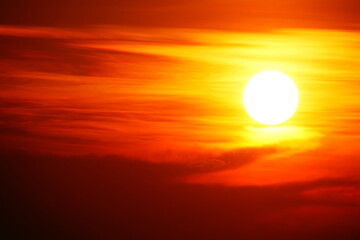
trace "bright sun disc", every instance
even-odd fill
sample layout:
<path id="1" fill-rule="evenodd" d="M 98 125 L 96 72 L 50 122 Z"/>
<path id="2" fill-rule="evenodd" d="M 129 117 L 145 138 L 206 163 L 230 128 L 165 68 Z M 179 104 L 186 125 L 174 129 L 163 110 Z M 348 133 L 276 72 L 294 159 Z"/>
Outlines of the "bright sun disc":
<path id="1" fill-rule="evenodd" d="M 294 113 L 298 105 L 299 97 L 297 88 L 293 81 L 286 75 L 280 72 L 274 71 L 265 71 L 257 74 L 250 79 L 245 88 L 243 95 L 243 103 L 248 114 L 257 122 L 267 125 L 274 125 L 282 123 L 290 118 Z"/>

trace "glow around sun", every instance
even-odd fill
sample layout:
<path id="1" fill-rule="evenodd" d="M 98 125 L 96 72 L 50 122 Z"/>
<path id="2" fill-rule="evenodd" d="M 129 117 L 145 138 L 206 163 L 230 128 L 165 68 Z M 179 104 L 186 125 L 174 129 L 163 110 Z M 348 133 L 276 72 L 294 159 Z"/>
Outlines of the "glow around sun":
<path id="1" fill-rule="evenodd" d="M 285 74 L 277 71 L 265 71 L 257 74 L 252 77 L 247 84 L 244 90 L 243 97 L 243 103 L 248 114 L 256 121 L 262 124 L 269 125 L 274 125 L 282 123 L 289 119 L 295 112 L 297 108 L 299 100 L 299 96 L 297 88 L 293 81 Z"/>

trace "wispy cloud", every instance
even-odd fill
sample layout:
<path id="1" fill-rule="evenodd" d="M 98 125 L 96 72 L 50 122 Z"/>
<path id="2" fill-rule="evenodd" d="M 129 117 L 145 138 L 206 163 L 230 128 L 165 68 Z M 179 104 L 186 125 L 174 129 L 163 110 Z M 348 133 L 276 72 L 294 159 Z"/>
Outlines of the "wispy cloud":
<path id="1" fill-rule="evenodd" d="M 192 182 L 232 184 L 257 184 L 264 185 L 313 180 L 330 177 L 334 174 L 340 178 L 353 175 L 347 171 L 341 161 L 341 157 L 358 148 L 357 108 L 359 88 L 356 83 L 358 50 L 354 47 L 358 42 L 357 31 L 300 29 L 288 29 L 271 32 L 227 32 L 187 29 L 155 29 L 98 27 L 75 29 L 53 28 L 4 27 L 0 28 L 3 51 L 1 55 L 1 141 L 6 147 L 57 154 L 120 154 L 152 162 L 176 162 L 199 170 L 196 176 L 190 176 Z M 261 128 L 249 118 L 242 107 L 241 98 L 242 90 L 247 80 L 255 73 L 270 68 L 288 73 L 294 79 L 300 91 L 300 105 L 298 111 L 286 126 L 275 128 Z M 329 158 L 341 171 L 337 174 L 322 165 Z M 342 151 L 336 158 L 328 149 Z M 349 160 L 351 166 L 356 166 L 353 152 Z M 336 143 L 340 138 L 346 145 Z M 265 175 L 263 169 L 269 170 Z"/>

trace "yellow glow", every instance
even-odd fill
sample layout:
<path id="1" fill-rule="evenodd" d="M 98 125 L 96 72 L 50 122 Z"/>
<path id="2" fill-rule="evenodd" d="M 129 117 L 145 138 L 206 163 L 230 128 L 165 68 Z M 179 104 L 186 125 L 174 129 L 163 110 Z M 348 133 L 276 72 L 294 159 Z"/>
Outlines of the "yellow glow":
<path id="1" fill-rule="evenodd" d="M 286 75 L 280 72 L 274 71 L 264 71 L 253 76 L 246 85 L 243 96 L 243 103 L 248 114 L 257 122 L 267 125 L 274 125 L 282 123 L 290 118 L 296 110 L 299 98 L 297 89 L 293 81 Z"/>

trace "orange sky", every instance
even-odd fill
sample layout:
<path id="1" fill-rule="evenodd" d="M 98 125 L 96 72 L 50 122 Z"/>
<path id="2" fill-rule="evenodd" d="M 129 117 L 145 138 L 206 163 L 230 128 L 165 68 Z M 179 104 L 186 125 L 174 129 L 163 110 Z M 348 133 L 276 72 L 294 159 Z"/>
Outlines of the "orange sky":
<path id="1" fill-rule="evenodd" d="M 212 226 L 215 236 L 237 237 L 240 229 L 251 236 L 259 226 L 270 225 L 254 239 L 262 239 L 267 231 L 278 239 L 290 239 L 291 232 L 303 232 L 297 239 L 311 239 L 305 234 L 316 233 L 317 239 L 339 239 L 345 231 L 351 239 L 358 235 L 360 208 L 360 126 L 360 83 L 360 35 L 356 1 L 276 1 L 210 1 L 206 4 L 202 1 L 160 1 L 153 4 L 141 0 L 126 4 L 107 2 L 96 11 L 96 1 L 83 8 L 98 14 L 91 20 L 85 12 L 71 13 L 64 6 L 48 18 L 50 11 L 33 18 L 15 19 L 12 10 L 16 9 L 12 4 L 8 4 L 9 12 L 2 16 L 0 30 L 0 142 L 9 189 L 19 189 L 18 195 L 9 194 L 10 209 L 18 209 L 14 202 L 30 207 L 24 211 L 31 217 L 33 206 L 39 207 L 38 219 L 58 219 L 54 226 L 67 221 L 81 222 L 100 227 L 98 234 L 106 239 L 122 236 L 114 234 L 123 209 L 118 206 L 131 204 L 126 216 L 134 217 L 126 226 L 131 229 L 135 225 L 143 226 L 158 239 L 171 239 L 165 233 L 179 232 L 178 239 L 208 239 L 201 229 Z M 291 119 L 278 126 L 267 127 L 257 123 L 246 114 L 242 104 L 242 91 L 250 76 L 265 70 L 278 70 L 290 76 L 299 89 L 300 99 L 298 110 Z M 174 215 L 175 223 L 189 227 L 182 211 L 194 212 L 194 218 L 204 222 L 192 236 L 168 226 L 159 238 L 153 225 L 135 219 L 152 219 L 155 214 L 167 214 L 165 208 Z M 147 202 L 142 196 L 134 194 L 134 202 L 142 206 L 138 212 L 132 200 L 122 202 L 118 189 L 129 195 L 136 191 L 150 196 Z M 73 194 L 75 200 L 65 200 L 63 210 L 52 207 L 51 201 Z M 226 227 L 207 217 L 212 208 L 225 219 Z M 93 190 L 114 199 L 109 206 L 116 210 L 112 216 L 105 200 L 91 194 Z M 93 214 L 92 209 L 105 218 L 104 222 L 86 220 L 87 214 Z M 64 209 L 71 209 L 79 215 L 61 215 Z M 126 12 L 123 16 L 104 18 L 104 14 L 116 16 L 115 12 Z M 163 200 L 168 195 L 173 196 L 174 206 Z M 34 6 L 47 7 L 46 2 L 33 1 Z M 155 218 L 161 226 L 169 218 Z M 58 18 L 67 12 L 69 23 Z M 35 229 L 24 221 L 19 225 Z M 25 196 L 26 201 L 18 200 L 17 195 Z M 82 205 L 87 198 L 94 198 L 89 203 Z M 242 227 L 233 223 L 238 217 Z M 148 187 L 154 190 L 153 195 L 147 192 Z M 70 226 L 63 236 L 72 231 Z M 135 234 L 140 240 L 145 236 Z M 35 13 L 42 8 L 34 8 Z"/>
<path id="2" fill-rule="evenodd" d="M 324 152 L 328 149 L 337 149 L 333 154 L 347 155 L 356 153 L 359 146 L 358 142 L 359 132 L 357 127 L 359 94 L 360 90 L 356 81 L 359 53 L 354 47 L 359 43 L 357 31 L 300 29 L 286 29 L 263 33 L 244 33 L 181 29 L 176 31 L 169 29 L 137 29 L 106 27 L 86 29 L 79 31 L 72 29 L 3 27 L 1 31 L 4 36 L 5 46 L 17 58 L 2 60 L 2 76 L 13 80 L 2 83 L 3 113 L 14 126 L 10 129 L 4 121 L 4 127 L 9 132 L 4 143 L 13 146 L 9 139 L 22 142 L 17 148 L 53 153 L 70 154 L 88 153 L 107 154 L 123 154 L 152 161 L 193 161 L 178 156 L 174 159 L 158 159 L 156 155 L 170 150 L 182 155 L 190 152 L 210 154 L 213 159 L 224 152 L 244 148 L 278 148 L 295 156 L 311 151 Z M 300 103 L 297 113 L 288 121 L 279 127 L 264 127 L 255 123 L 244 111 L 241 100 L 244 85 L 253 74 L 268 69 L 275 69 L 287 73 L 296 83 L 300 92 Z M 34 146 L 46 142 L 47 148 L 35 150 Z M 354 159 L 354 167 L 358 167 L 358 162 Z M 343 165 L 343 161 L 339 159 L 338 164 Z M 53 64 L 60 60 L 59 66 Z M 339 139 L 345 144 L 338 144 Z"/>

